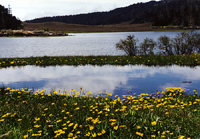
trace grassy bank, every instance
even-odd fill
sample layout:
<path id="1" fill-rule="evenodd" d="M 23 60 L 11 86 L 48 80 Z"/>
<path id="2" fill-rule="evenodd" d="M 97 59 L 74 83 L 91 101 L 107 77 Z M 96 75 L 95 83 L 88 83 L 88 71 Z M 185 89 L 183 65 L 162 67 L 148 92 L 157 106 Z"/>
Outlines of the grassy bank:
<path id="1" fill-rule="evenodd" d="M 171 88 L 166 88 L 166 91 L 160 92 L 157 94 L 141 94 L 137 96 L 133 95 L 124 95 L 122 100 L 116 94 L 115 99 L 109 99 L 113 94 L 99 94 L 98 97 L 92 97 L 89 92 L 84 94 L 81 87 L 79 92 L 72 90 L 68 92 L 59 89 L 52 92 L 48 95 L 45 95 L 45 89 L 41 90 L 33 91 L 30 89 L 20 89 L 0 88 L 0 138 L 14 138 L 18 139 L 23 138 L 85 138 L 94 138 L 98 139 L 103 138 L 108 138 L 112 139 L 117 138 L 130 138 L 134 139 L 145 138 L 172 138 L 176 139 L 191 138 L 200 138 L 200 97 L 194 89 L 193 95 L 187 95 L 185 89 L 173 87 Z"/>
<path id="2" fill-rule="evenodd" d="M 0 61 L 0 67 L 18 66 L 31 65 L 49 66 L 50 65 L 84 65 L 88 64 L 95 65 L 104 65 L 108 64 L 113 65 L 127 65 L 132 64 L 130 65 L 141 64 L 150 66 L 155 65 L 161 65 L 159 66 L 171 65 L 175 64 L 178 65 L 195 66 L 200 65 L 200 56 L 199 54 L 197 55 L 184 55 L 164 56 L 157 56 L 159 55 L 151 56 L 58 56 L 60 57 L 52 56 L 37 57 L 21 58 L 1 58 Z"/>
<path id="3" fill-rule="evenodd" d="M 42 30 L 47 29 L 50 31 L 62 31 L 66 33 L 81 33 L 104 32 L 131 32 L 150 31 L 169 31 L 186 30 L 191 28 L 181 28 L 167 27 L 169 28 L 161 27 L 152 27 L 152 23 L 134 24 L 130 24 L 129 22 L 119 23 L 121 24 L 103 25 L 87 25 L 73 24 L 69 24 L 58 22 L 53 22 L 35 23 L 28 23 L 24 22 L 23 25 L 23 29 L 26 30 L 32 31 L 35 30 Z"/>

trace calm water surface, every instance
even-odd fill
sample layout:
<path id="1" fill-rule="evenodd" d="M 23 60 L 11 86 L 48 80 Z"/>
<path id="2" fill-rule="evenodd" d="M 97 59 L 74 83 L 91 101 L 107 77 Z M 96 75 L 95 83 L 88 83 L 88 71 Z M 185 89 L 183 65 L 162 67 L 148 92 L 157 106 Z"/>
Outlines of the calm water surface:
<path id="1" fill-rule="evenodd" d="M 17 57 L 43 56 L 58 56 L 81 55 L 85 55 L 83 56 L 92 55 L 122 55 L 126 54 L 122 51 L 117 51 L 115 47 L 115 44 L 119 42 L 120 39 L 124 39 L 129 35 L 135 35 L 136 39 L 137 37 L 140 42 L 146 37 L 151 38 L 157 41 L 157 38 L 161 36 L 161 35 L 165 35 L 170 37 L 172 38 L 176 36 L 180 31 L 175 31 L 171 32 L 129 32 L 107 33 L 79 33 L 69 34 L 74 36 L 58 37 L 0 37 L 0 58 Z M 196 31 L 199 32 L 200 34 L 200 31 Z"/>
<path id="2" fill-rule="evenodd" d="M 84 92 L 89 92 L 89 91 L 93 94 L 97 94 L 100 92 L 106 92 L 111 93 L 114 95 L 126 95 L 128 91 L 139 94 L 142 93 L 151 93 L 156 92 L 157 88 L 160 91 L 165 90 L 166 87 L 174 87 L 172 86 L 180 87 L 188 89 L 192 92 L 194 89 L 200 92 L 200 67 L 194 67 L 196 68 L 174 66 L 164 67 L 149 67 L 140 65 L 136 66 L 126 65 L 128 66 L 116 66 L 106 65 L 101 67 L 99 66 L 94 66 L 89 65 L 85 66 L 80 66 L 76 67 L 72 66 L 59 66 L 41 67 L 31 66 L 19 67 L 0 69 L 0 80 L 1 86 L 7 86 L 17 88 L 24 88 L 28 87 L 31 88 L 40 89 L 44 88 L 48 90 L 47 92 L 51 91 L 51 90 L 60 88 L 64 90 L 70 91 L 70 89 L 75 89 L 76 91 L 80 91 L 79 87 L 83 87 Z M 181 83 L 184 81 L 191 81 L 191 83 Z"/>

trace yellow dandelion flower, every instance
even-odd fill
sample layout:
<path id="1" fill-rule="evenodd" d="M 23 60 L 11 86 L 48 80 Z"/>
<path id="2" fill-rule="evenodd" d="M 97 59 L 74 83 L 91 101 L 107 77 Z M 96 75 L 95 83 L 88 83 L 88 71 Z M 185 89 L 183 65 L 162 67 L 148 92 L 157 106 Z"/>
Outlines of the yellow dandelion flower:
<path id="1" fill-rule="evenodd" d="M 45 108 L 44 111 L 47 111 L 48 109 L 49 108 Z"/>
<path id="2" fill-rule="evenodd" d="M 106 132 L 104 129 L 100 132 L 103 134 L 107 133 Z"/>
<path id="3" fill-rule="evenodd" d="M 56 122 L 58 123 L 62 121 L 63 120 L 57 120 Z"/>
<path id="4" fill-rule="evenodd" d="M 181 135 L 178 139 L 184 139 L 185 136 Z"/>
<path id="5" fill-rule="evenodd" d="M 74 129 L 76 129 L 78 125 L 79 124 L 75 124 L 73 128 Z"/>
<path id="6" fill-rule="evenodd" d="M 166 115 L 170 114 L 168 113 L 170 112 L 165 112 Z"/>
<path id="7" fill-rule="evenodd" d="M 77 105 L 77 103 L 74 103 L 74 105 Z"/>
<path id="8" fill-rule="evenodd" d="M 93 136 L 92 137 L 96 138 L 94 137 L 96 137 L 96 133 L 95 133 L 91 135 Z"/>
<path id="9" fill-rule="evenodd" d="M 34 125 L 34 127 L 38 128 L 42 125 Z"/>
<path id="10" fill-rule="evenodd" d="M 48 125 L 48 127 L 53 127 L 53 125 Z"/>
<path id="11" fill-rule="evenodd" d="M 156 125 L 156 121 L 152 121 L 154 122 L 151 122 L 152 125 Z"/>
<path id="12" fill-rule="evenodd" d="M 137 129 L 140 129 L 140 126 L 137 126 Z"/>
<path id="13" fill-rule="evenodd" d="M 152 138 L 155 138 L 157 136 L 155 135 L 151 135 Z"/>
<path id="14" fill-rule="evenodd" d="M 73 137 L 73 133 L 69 133 L 68 136 L 69 137 Z"/>
<path id="15" fill-rule="evenodd" d="M 94 126 L 89 125 L 89 129 L 92 130 L 94 129 Z"/>
<path id="16" fill-rule="evenodd" d="M 28 138 L 28 134 L 23 136 L 24 138 Z"/>
<path id="17" fill-rule="evenodd" d="M 121 125 L 118 127 L 122 127 L 120 128 L 125 127 L 126 127 L 126 125 Z"/>
<path id="18" fill-rule="evenodd" d="M 69 127 L 73 125 L 75 123 L 71 123 L 68 125 Z"/>
<path id="19" fill-rule="evenodd" d="M 41 119 L 36 117 L 35 120 L 37 121 Z"/>
<path id="20" fill-rule="evenodd" d="M 136 133 L 136 134 L 142 137 L 143 137 L 143 133 L 137 132 Z"/>
<path id="21" fill-rule="evenodd" d="M 42 131 L 43 130 L 39 130 L 38 133 L 41 133 Z"/>
<path id="22" fill-rule="evenodd" d="M 116 122 L 118 120 L 114 119 L 109 119 L 110 122 Z"/>
<path id="23" fill-rule="evenodd" d="M 1 119 L 0 122 L 4 121 L 6 119 Z"/>
<path id="24" fill-rule="evenodd" d="M 86 135 L 86 136 L 90 136 L 90 132 L 89 131 Z"/>
<path id="25" fill-rule="evenodd" d="M 114 130 L 117 130 L 118 128 L 118 126 L 116 126 L 115 125 Z"/>
<path id="26" fill-rule="evenodd" d="M 18 121 L 22 121 L 22 119 L 18 119 Z"/>
<path id="27" fill-rule="evenodd" d="M 62 113 L 66 111 L 64 110 L 61 111 Z"/>

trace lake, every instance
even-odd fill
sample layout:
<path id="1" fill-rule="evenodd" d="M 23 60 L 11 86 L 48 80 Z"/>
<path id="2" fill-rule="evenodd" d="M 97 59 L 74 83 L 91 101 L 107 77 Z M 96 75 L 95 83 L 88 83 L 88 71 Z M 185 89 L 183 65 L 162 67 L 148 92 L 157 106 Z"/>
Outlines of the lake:
<path id="1" fill-rule="evenodd" d="M 127 95 L 129 91 L 138 95 L 141 93 L 147 93 L 149 94 L 157 91 L 163 91 L 167 87 L 172 87 L 174 86 L 189 89 L 191 93 L 193 90 L 197 90 L 200 95 L 200 67 L 196 67 L 192 68 L 188 67 L 171 66 L 159 67 L 149 67 L 142 65 L 138 65 L 114 66 L 110 65 L 98 66 L 87 65 L 85 66 L 56 66 L 40 67 L 32 66 L 18 67 L 14 67 L 4 68 L 0 69 L 0 86 L 5 86 L 13 88 L 29 88 L 40 89 L 44 88 L 47 89 L 47 93 L 53 90 L 59 89 L 70 91 L 70 89 L 75 89 L 76 91 L 80 91 L 79 87 L 83 87 L 84 93 L 90 92 L 93 94 L 98 94 L 99 92 L 106 93 L 104 92 L 111 93 L 114 95 Z"/>
<path id="2" fill-rule="evenodd" d="M 122 51 L 117 51 L 114 45 L 120 41 L 120 39 L 124 39 L 129 35 L 135 35 L 135 39 L 137 37 L 140 42 L 144 40 L 146 37 L 151 38 L 157 41 L 157 38 L 164 35 L 168 36 L 172 38 L 176 36 L 181 31 L 170 31 L 168 32 L 128 32 L 106 33 L 73 33 L 68 35 L 72 35 L 73 36 L 57 37 L 0 37 L 0 58 L 19 57 L 52 56 L 64 56 L 81 55 L 85 56 L 90 55 L 124 55 L 126 54 Z M 200 30 L 196 31 L 200 33 Z"/>
<path id="3" fill-rule="evenodd" d="M 149 67 L 138 65 L 133 66 L 129 65 L 123 66 L 116 66 L 106 65 L 101 67 L 99 66 L 94 66 L 89 65 L 85 66 L 80 66 L 76 67 L 72 66 L 55 66 L 43 67 L 29 66 L 0 69 L 0 84 L 3 85 L 16 88 L 26 88 L 26 87 L 38 89 L 46 88 L 49 91 L 60 88 L 68 90 L 73 89 L 79 91 L 81 86 L 85 92 L 89 91 L 96 95 L 99 92 L 106 92 L 111 93 L 114 95 L 126 95 L 130 91 L 137 94 L 144 93 L 151 93 L 156 92 L 156 90 L 162 91 L 167 87 L 173 87 L 173 86 L 185 88 L 192 90 L 200 90 L 199 83 L 200 85 L 200 67 L 194 67 L 196 68 L 174 66 L 156 67 Z M 71 33 L 72 36 L 58 37 L 0 37 L 0 58 L 40 56 L 60 56 L 83 55 L 85 56 L 90 55 L 124 55 L 124 51 L 118 51 L 115 49 L 115 45 L 120 39 L 124 39 L 129 35 L 134 35 L 141 42 L 145 37 L 152 38 L 156 41 L 158 37 L 165 35 L 173 38 L 181 31 L 168 32 L 129 32 L 107 33 Z"/>

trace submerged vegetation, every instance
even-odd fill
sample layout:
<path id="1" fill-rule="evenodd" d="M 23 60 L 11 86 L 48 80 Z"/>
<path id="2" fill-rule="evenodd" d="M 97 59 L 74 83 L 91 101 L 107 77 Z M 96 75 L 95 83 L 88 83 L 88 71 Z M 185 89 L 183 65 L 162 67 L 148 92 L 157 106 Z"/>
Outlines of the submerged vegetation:
<path id="1" fill-rule="evenodd" d="M 113 96 L 114 99 L 111 99 L 112 94 L 104 93 L 100 93 L 97 97 L 91 96 L 90 92 L 84 93 L 81 86 L 79 92 L 73 89 L 68 92 L 65 90 L 58 89 L 48 94 L 45 89 L 38 90 L 34 91 L 31 89 L 24 88 L 20 89 L 14 89 L 2 87 L 0 91 L 0 138 L 62 138 L 108 138 L 113 139 L 118 137 L 125 138 L 173 138 L 177 139 L 190 138 L 200 138 L 200 97 L 194 89 L 194 94 L 187 94 L 186 89 L 184 89 L 173 87 L 166 88 L 166 91 L 159 92 L 152 94 L 141 94 L 137 96 L 133 95 L 124 95 L 122 99 L 117 95 Z"/>
<path id="2" fill-rule="evenodd" d="M 59 65 L 84 65 L 88 64 L 95 65 L 104 65 L 108 64 L 113 65 L 127 65 L 131 64 L 132 65 L 139 64 L 148 65 L 146 66 L 158 65 L 162 66 L 169 65 L 180 65 L 195 66 L 200 65 L 200 54 L 194 54 L 192 55 L 179 55 L 167 56 L 155 55 L 149 56 L 145 55 L 141 56 L 57 56 L 59 57 L 53 56 L 36 57 L 22 58 L 1 58 L 0 61 L 0 68 L 4 67 L 15 66 L 36 65 L 40 66 Z"/>

